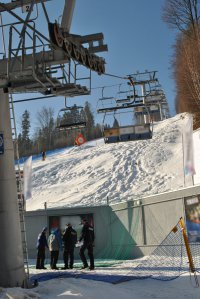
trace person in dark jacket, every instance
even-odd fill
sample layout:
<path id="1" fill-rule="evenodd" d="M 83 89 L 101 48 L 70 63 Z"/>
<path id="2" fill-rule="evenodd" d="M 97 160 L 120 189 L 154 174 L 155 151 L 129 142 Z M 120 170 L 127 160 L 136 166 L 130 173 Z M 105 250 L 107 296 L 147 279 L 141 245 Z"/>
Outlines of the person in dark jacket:
<path id="1" fill-rule="evenodd" d="M 45 161 L 46 157 L 46 152 L 44 150 L 42 153 L 42 161 Z"/>
<path id="2" fill-rule="evenodd" d="M 64 250 L 63 254 L 64 264 L 64 269 L 73 269 L 74 259 L 74 248 L 77 241 L 77 233 L 72 227 L 71 223 L 68 223 L 66 226 L 65 233 L 64 231 L 63 238 Z M 68 259 L 69 261 L 69 266 L 68 263 Z"/>
<path id="3" fill-rule="evenodd" d="M 45 247 L 49 248 L 48 247 L 47 241 L 46 237 L 47 227 L 44 227 L 42 231 L 38 236 L 37 243 L 37 254 L 36 269 L 47 269 L 44 267 L 45 255 Z"/>
<path id="4" fill-rule="evenodd" d="M 88 223 L 87 219 L 83 219 L 82 222 L 83 226 L 80 239 L 79 238 L 79 242 L 83 242 L 83 245 L 81 245 L 79 255 L 80 253 L 80 257 L 83 263 L 83 265 L 82 269 L 87 268 L 88 266 L 87 260 L 84 253 L 86 249 L 88 250 L 88 254 L 90 261 L 90 265 L 89 269 L 92 270 L 94 269 L 94 257 L 93 253 L 94 241 L 95 237 L 94 234 L 94 230 L 92 226 Z"/>

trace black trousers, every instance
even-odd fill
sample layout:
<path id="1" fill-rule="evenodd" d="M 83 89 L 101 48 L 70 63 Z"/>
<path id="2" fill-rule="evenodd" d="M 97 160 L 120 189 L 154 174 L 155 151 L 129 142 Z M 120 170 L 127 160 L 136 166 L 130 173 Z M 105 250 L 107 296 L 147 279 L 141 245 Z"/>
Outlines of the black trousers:
<path id="1" fill-rule="evenodd" d="M 85 254 L 86 253 L 84 253 L 86 249 L 88 250 L 88 254 L 90 261 L 90 267 L 93 268 L 94 268 L 94 260 L 93 249 L 93 245 L 91 244 L 83 244 L 80 248 L 80 252 L 79 252 L 81 260 L 82 260 L 83 264 L 84 267 L 88 267 L 87 258 L 86 260 Z"/>
<path id="2" fill-rule="evenodd" d="M 51 269 L 54 269 L 58 266 L 56 266 L 58 259 L 59 255 L 59 251 L 51 251 L 50 254 L 50 259 L 51 257 L 50 263 Z"/>
<path id="3" fill-rule="evenodd" d="M 66 269 L 68 267 L 73 268 L 74 260 L 74 247 L 70 248 L 65 248 L 63 254 L 63 258 Z M 68 266 L 68 262 L 69 260 L 69 264 Z"/>
<path id="4" fill-rule="evenodd" d="M 44 268 L 45 254 L 45 247 L 43 248 L 38 249 L 37 254 L 36 269 L 40 269 Z"/>

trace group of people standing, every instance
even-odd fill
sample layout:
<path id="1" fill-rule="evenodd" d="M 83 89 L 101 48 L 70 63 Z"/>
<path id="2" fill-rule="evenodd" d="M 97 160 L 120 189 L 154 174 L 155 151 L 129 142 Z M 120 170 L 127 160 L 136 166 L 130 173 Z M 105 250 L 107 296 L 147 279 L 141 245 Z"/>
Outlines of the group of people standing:
<path id="1" fill-rule="evenodd" d="M 59 253 L 64 248 L 63 255 L 64 265 L 63 269 L 73 269 L 74 261 L 74 250 L 75 246 L 80 247 L 79 254 L 83 264 L 82 269 L 88 268 L 93 271 L 94 267 L 94 254 L 93 256 L 94 239 L 95 239 L 93 227 L 88 223 L 87 219 L 83 219 L 82 222 L 83 225 L 80 238 L 77 243 L 77 232 L 75 231 L 70 223 L 67 224 L 63 235 L 62 236 L 59 228 L 51 230 L 51 234 L 49 236 L 48 241 L 46 235 L 47 231 L 47 227 L 44 227 L 41 233 L 39 234 L 37 242 L 37 254 L 36 269 L 46 269 L 44 264 L 45 260 L 45 248 L 48 248 L 50 252 L 50 265 L 51 269 L 58 270 L 57 264 Z M 85 256 L 85 250 L 87 249 L 90 262 L 90 267 L 88 264 L 87 260 Z"/>

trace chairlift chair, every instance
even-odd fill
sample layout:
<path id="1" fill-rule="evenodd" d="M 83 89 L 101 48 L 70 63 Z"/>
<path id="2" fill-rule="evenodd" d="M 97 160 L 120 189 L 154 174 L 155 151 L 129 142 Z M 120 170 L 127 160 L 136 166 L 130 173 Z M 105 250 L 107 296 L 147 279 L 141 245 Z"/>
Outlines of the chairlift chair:
<path id="1" fill-rule="evenodd" d="M 86 117 L 82 106 L 73 105 L 75 106 L 67 107 L 67 106 L 59 110 L 57 120 L 57 124 L 56 128 L 60 131 L 65 130 L 79 129 L 87 127 L 86 126 Z"/>
<path id="2" fill-rule="evenodd" d="M 150 121 L 146 123 L 141 123 L 126 125 L 123 126 L 119 124 L 119 126 L 111 127 L 109 128 L 105 127 L 105 123 L 106 109 L 105 110 L 105 114 L 103 120 L 103 128 L 104 142 L 107 143 L 115 143 L 120 142 L 133 141 L 151 139 L 153 134 L 153 122 Z M 115 115 L 116 117 L 116 114 L 126 113 L 127 112 L 122 112 L 116 113 L 116 109 L 118 108 L 119 110 L 119 107 L 113 107 L 113 110 L 109 109 L 108 112 L 110 116 L 111 114 L 114 118 L 114 120 L 116 120 Z M 121 109 L 125 109 L 125 107 L 121 105 Z M 112 114 L 112 110 L 113 112 L 115 114 Z M 127 105 L 126 108 L 128 107 Z"/>
<path id="3" fill-rule="evenodd" d="M 135 141 L 151 139 L 153 134 L 153 130 L 151 128 L 151 123 L 143 123 L 145 124 L 140 124 L 125 126 L 121 126 L 118 128 L 104 128 L 104 139 L 105 143 L 113 143 L 131 141 Z"/>

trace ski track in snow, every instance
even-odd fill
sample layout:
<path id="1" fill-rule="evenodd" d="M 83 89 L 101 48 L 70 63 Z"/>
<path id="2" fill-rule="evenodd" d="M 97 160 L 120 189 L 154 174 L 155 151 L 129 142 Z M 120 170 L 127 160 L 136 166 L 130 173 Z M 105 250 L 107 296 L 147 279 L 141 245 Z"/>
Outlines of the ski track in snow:
<path id="1" fill-rule="evenodd" d="M 99 140 L 88 143 L 80 147 L 65 149 L 61 152 L 47 157 L 46 161 L 33 161 L 32 199 L 27 201 L 27 210 L 42 209 L 45 201 L 49 207 L 55 207 L 85 205 L 85 206 L 106 204 L 108 198 L 111 204 L 171 190 L 177 189 L 183 186 L 182 147 L 181 142 L 181 131 L 182 121 L 179 114 L 176 117 L 159 122 L 154 125 L 153 139 L 149 140 L 134 141 L 112 144 L 104 144 L 103 140 Z M 174 166 L 169 168 L 169 165 Z"/>

